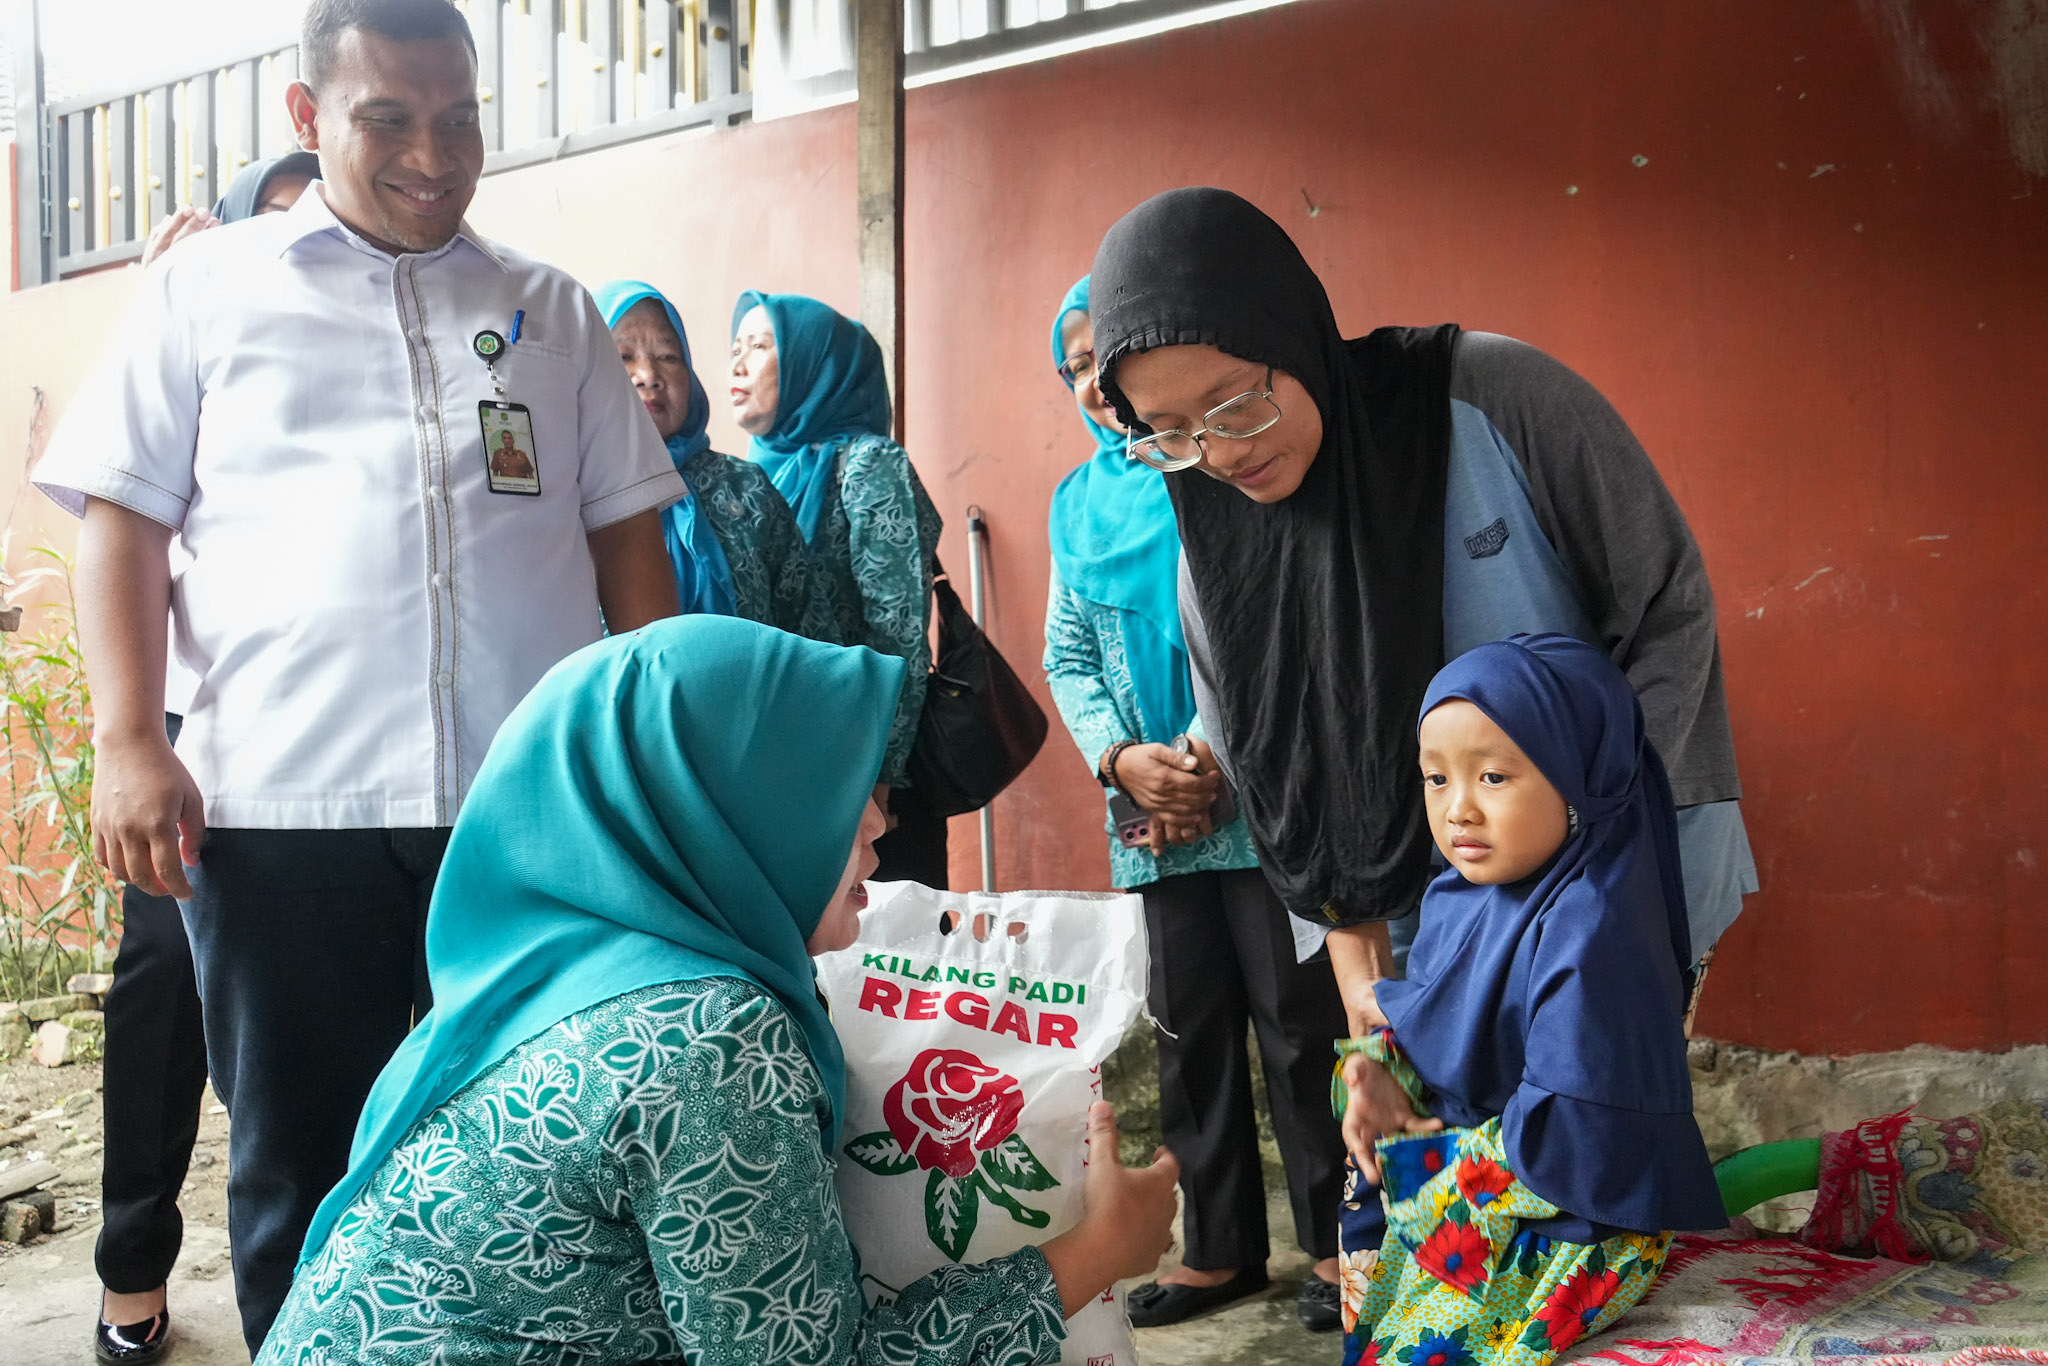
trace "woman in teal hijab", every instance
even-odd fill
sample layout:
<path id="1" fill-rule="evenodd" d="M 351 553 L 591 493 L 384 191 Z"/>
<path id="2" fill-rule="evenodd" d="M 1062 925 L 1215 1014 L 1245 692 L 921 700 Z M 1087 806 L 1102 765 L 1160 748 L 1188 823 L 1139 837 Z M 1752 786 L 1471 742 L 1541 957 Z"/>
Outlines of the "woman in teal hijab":
<path id="1" fill-rule="evenodd" d="M 883 879 L 910 879 L 941 889 L 947 882 L 946 825 L 906 784 L 908 762 L 925 693 L 932 580 L 941 520 L 902 447 L 891 438 L 892 409 L 879 348 L 865 328 L 814 298 L 746 291 L 734 307 L 731 391 L 735 420 L 752 438 L 749 455 L 769 476 L 795 515 L 831 601 L 833 642 L 862 645 L 906 660 L 908 670 L 889 733 L 877 795 L 891 814 L 893 830 L 879 845 Z"/>
<path id="2" fill-rule="evenodd" d="M 1127 456 L 1124 435 L 1098 388 L 1086 276 L 1062 298 L 1052 326 L 1053 359 L 1096 449 L 1054 491 L 1049 530 L 1053 559 L 1044 662 L 1055 705 L 1106 794 L 1120 791 L 1151 815 L 1148 842 L 1126 847 L 1108 821 L 1112 883 L 1143 895 L 1154 957 L 1148 1008 L 1157 1022 L 1161 1119 L 1167 1145 L 1183 1158 L 1186 1248 L 1182 1266 L 1130 1294 L 1130 1317 L 1140 1327 L 1171 1323 L 1264 1289 L 1269 1241 L 1245 1038 L 1248 1022 L 1256 1029 L 1300 1247 L 1319 1263 L 1297 1296 L 1297 1316 L 1311 1329 L 1337 1329 L 1337 1213 L 1343 1172 L 1341 1136 L 1324 1100 L 1328 1069 L 1323 1042 L 1345 1024 L 1339 997 L 1322 965 L 1299 965 L 1285 912 L 1266 884 L 1244 818 L 1209 819 L 1223 781 L 1200 730 L 1176 595 L 1180 541 L 1163 474 Z M 1171 745 L 1183 733 L 1191 736 L 1185 755 Z"/>
<path id="3" fill-rule="evenodd" d="M 316 1213 L 296 1282 L 258 1360 L 417 1361 L 436 1348 L 451 1361 L 921 1362 L 1039 1362 L 1056 1358 L 1067 1313 L 1158 1258 L 1172 1217 L 1172 1160 L 1141 1170 L 1091 1165 L 1087 1217 L 1062 1239 L 975 1267 L 950 1267 L 908 1287 L 894 1304 L 867 1309 L 829 1175 L 844 1099 L 844 1062 L 809 957 L 853 942 L 882 817 L 869 800 L 903 666 L 870 650 L 829 647 L 738 619 L 693 615 L 590 646 L 551 670 L 499 732 L 455 827 L 429 917 L 426 954 L 437 1003 L 382 1072 L 358 1128 L 349 1172 Z M 1103 1106 L 1090 1121 L 1114 1154 L 1114 1121 Z"/>
<path id="4" fill-rule="evenodd" d="M 593 291 L 637 392 L 692 494 L 663 510 L 664 537 L 675 572 L 682 611 L 744 617 L 817 638 L 829 637 L 830 608 L 795 520 L 761 468 L 713 451 L 707 428 L 711 404 L 694 370 L 683 322 L 670 300 L 653 286 L 636 280 L 612 280 Z"/>

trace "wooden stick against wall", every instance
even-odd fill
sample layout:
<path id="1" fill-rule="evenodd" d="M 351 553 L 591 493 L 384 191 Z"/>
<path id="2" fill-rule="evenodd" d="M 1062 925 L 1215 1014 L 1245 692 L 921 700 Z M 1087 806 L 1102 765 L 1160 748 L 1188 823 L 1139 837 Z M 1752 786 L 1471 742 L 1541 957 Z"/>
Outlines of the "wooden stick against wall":
<path id="1" fill-rule="evenodd" d="M 906 405 L 903 385 L 904 227 L 904 61 L 902 0 L 856 0 L 857 170 L 859 316 L 881 347 L 894 407 L 894 433 L 899 442 L 904 438 Z"/>

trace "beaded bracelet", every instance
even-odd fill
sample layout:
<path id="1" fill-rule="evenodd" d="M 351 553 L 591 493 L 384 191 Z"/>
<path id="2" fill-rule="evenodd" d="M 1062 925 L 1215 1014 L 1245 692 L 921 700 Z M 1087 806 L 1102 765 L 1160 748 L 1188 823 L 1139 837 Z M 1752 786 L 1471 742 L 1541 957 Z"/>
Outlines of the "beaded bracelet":
<path id="1" fill-rule="evenodd" d="M 1124 751 L 1135 746 L 1139 742 L 1129 739 L 1122 739 L 1113 743 L 1103 756 L 1098 767 L 1098 780 L 1104 788 L 1112 788 L 1128 797 L 1129 793 L 1125 790 L 1115 777 L 1115 763 Z"/>

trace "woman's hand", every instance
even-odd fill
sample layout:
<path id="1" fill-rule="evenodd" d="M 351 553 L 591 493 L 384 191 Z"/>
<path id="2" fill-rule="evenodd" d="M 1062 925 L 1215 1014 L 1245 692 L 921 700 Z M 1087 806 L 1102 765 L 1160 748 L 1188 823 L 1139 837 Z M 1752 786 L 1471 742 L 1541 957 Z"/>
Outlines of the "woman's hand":
<path id="1" fill-rule="evenodd" d="M 1164 744 L 1148 743 L 1128 746 L 1117 755 L 1112 776 L 1120 788 L 1152 815 L 1173 818 L 1174 825 L 1191 825 L 1205 817 L 1216 797 L 1220 776 L 1216 771 L 1200 772 L 1200 760 L 1193 754 L 1180 754 Z"/>
<path id="2" fill-rule="evenodd" d="M 1215 828 L 1208 806 L 1193 820 L 1155 813 L 1149 832 L 1149 848 L 1156 857 L 1169 845 L 1191 845 L 1209 836 Z M 1190 771 L 1202 776 L 1214 776 L 1220 788 L 1223 779 L 1212 749 L 1207 742 L 1189 736 L 1191 754 L 1177 758 L 1194 758 L 1198 763 Z"/>
<path id="3" fill-rule="evenodd" d="M 1374 1145 L 1377 1139 L 1390 1134 L 1436 1132 L 1444 1127 L 1442 1119 L 1419 1117 L 1405 1090 L 1385 1066 L 1361 1054 L 1350 1054 L 1345 1058 L 1343 1072 L 1348 1095 L 1341 1127 L 1345 1143 L 1361 1173 L 1378 1185 L 1380 1176 Z"/>
<path id="4" fill-rule="evenodd" d="M 187 205 L 179 208 L 159 222 L 146 241 L 140 264 L 146 268 L 177 243 L 197 233 L 219 225 L 207 210 Z"/>
<path id="5" fill-rule="evenodd" d="M 1198 842 L 1213 832 L 1213 823 L 1207 812 L 1191 821 L 1184 818 L 1153 813 L 1148 832 L 1149 849 L 1156 856 L 1160 855 L 1168 845 L 1190 845 Z"/>
<path id="6" fill-rule="evenodd" d="M 1354 926 L 1333 928 L 1325 939 L 1330 961 L 1346 1010 L 1350 1036 L 1361 1038 L 1373 1028 L 1390 1024 L 1376 1001 L 1376 983 L 1393 975 L 1393 960 L 1389 929 L 1384 922 L 1370 922 Z"/>
<path id="7" fill-rule="evenodd" d="M 1088 1135 L 1089 1155 L 1084 1180 L 1084 1213 L 1079 1225 L 1041 1246 L 1060 1291 L 1064 1313 L 1070 1318 L 1119 1280 L 1151 1273 L 1171 1246 L 1171 1229 L 1177 1206 L 1178 1162 L 1166 1148 L 1157 1149 L 1150 1167 L 1124 1168 L 1118 1154 L 1118 1130 L 1112 1106 L 1099 1100 L 1090 1107 Z"/>

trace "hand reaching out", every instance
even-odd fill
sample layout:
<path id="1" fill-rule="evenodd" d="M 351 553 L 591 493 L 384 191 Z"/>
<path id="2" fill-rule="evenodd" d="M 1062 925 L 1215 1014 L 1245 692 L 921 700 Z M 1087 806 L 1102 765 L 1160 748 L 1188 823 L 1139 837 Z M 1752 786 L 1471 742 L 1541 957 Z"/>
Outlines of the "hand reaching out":
<path id="1" fill-rule="evenodd" d="M 1084 1180 L 1085 1213 L 1076 1227 L 1042 1246 L 1059 1288 L 1065 1312 L 1069 1317 L 1119 1280 L 1151 1273 L 1171 1246 L 1171 1224 L 1177 1211 L 1178 1162 L 1166 1148 L 1158 1148 L 1149 1167 L 1126 1168 L 1118 1153 L 1118 1130 L 1112 1106 L 1099 1100 L 1091 1106 L 1088 1131 L 1088 1165 Z"/>

